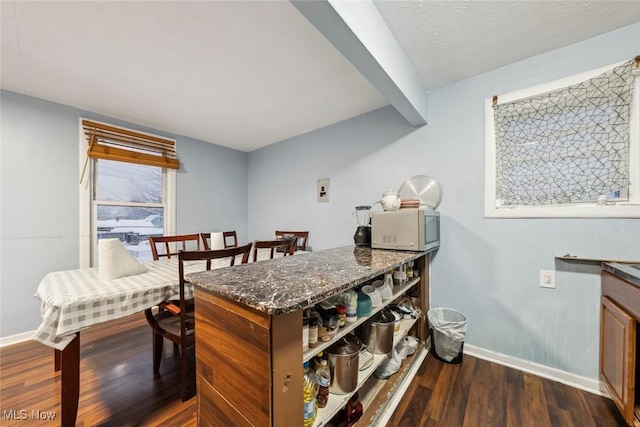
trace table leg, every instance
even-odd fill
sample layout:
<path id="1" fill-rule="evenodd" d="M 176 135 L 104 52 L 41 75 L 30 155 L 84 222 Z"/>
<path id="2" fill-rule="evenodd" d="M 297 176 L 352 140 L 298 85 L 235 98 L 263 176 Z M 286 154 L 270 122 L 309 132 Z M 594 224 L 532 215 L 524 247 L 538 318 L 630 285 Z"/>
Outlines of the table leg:
<path id="1" fill-rule="evenodd" d="M 61 370 L 61 351 L 56 349 L 54 349 L 54 371 L 57 372 Z"/>
<path id="2" fill-rule="evenodd" d="M 79 379 L 80 357 L 80 335 L 78 332 L 75 338 L 62 350 L 61 355 L 62 380 L 61 383 L 61 397 L 62 427 L 71 427 L 75 426 L 77 415 L 80 383 Z"/>

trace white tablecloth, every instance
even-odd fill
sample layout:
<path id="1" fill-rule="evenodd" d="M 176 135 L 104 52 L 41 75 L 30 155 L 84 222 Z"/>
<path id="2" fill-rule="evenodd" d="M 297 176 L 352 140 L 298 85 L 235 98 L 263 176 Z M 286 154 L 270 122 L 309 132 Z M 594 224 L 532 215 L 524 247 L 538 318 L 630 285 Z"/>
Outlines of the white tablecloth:
<path id="1" fill-rule="evenodd" d="M 123 317 L 146 309 L 178 295 L 179 291 L 178 257 L 144 263 L 149 271 L 141 274 L 107 281 L 100 281 L 97 267 L 48 273 L 39 284 L 35 296 L 41 300 L 41 315 L 43 320 L 32 338 L 44 344 L 60 350 L 64 349 L 75 336 L 76 332 L 92 325 Z M 205 262 L 185 263 L 185 274 L 197 272 L 205 270 Z M 227 258 L 212 261 L 212 269 L 230 266 Z M 193 286 L 187 285 L 185 289 L 187 298 L 193 298 Z"/>

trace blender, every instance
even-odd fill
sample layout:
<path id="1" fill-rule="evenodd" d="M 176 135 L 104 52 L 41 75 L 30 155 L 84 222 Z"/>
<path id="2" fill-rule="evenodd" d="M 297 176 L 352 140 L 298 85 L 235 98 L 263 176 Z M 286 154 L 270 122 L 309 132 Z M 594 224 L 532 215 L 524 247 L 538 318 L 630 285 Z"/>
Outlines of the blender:
<path id="1" fill-rule="evenodd" d="M 355 206 L 355 218 L 357 226 L 356 231 L 354 235 L 354 242 L 357 247 L 371 247 L 371 237 L 370 214 L 371 206 Z"/>

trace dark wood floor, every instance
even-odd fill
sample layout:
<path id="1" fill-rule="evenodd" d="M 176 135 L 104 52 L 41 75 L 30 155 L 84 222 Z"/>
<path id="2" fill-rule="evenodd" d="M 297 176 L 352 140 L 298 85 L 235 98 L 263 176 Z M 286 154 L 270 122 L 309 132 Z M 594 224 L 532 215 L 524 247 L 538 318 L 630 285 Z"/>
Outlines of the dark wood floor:
<path id="1" fill-rule="evenodd" d="M 546 426 L 561 427 L 613 427 L 626 425 L 612 400 L 517 370 L 466 355 L 460 364 L 449 364 L 438 361 L 429 353 L 389 422 L 390 426 L 406 427 L 421 426 L 469 426 L 542 427 Z"/>
<path id="2" fill-rule="evenodd" d="M 428 355 L 388 426 L 557 426 L 561 427 L 624 426 L 611 400 L 465 355 L 460 365 L 445 364 Z M 181 403 L 179 396 L 178 359 L 173 357 L 173 347 L 166 343 L 160 378 L 153 378 L 151 362 L 151 334 L 143 315 L 139 314 L 102 325 L 95 326 L 83 332 L 81 342 L 81 390 L 77 426 L 196 426 L 196 397 Z M 60 374 L 53 371 L 53 350 L 34 341 L 0 349 L 0 426 L 59 425 L 60 403 Z M 35 420 L 35 412 L 57 416 L 54 421 Z"/>

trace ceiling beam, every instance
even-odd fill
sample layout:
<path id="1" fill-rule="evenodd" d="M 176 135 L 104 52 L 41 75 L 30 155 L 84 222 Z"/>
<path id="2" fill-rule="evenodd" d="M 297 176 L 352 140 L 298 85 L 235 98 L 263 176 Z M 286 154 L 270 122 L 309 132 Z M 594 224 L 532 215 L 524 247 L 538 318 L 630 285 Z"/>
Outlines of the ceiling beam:
<path id="1" fill-rule="evenodd" d="M 357 1 L 323 0 L 319 1 L 291 0 L 292 5 L 312 24 L 354 65 L 412 126 L 421 126 L 427 123 L 427 93 L 417 73 L 397 42 L 372 1 Z"/>

